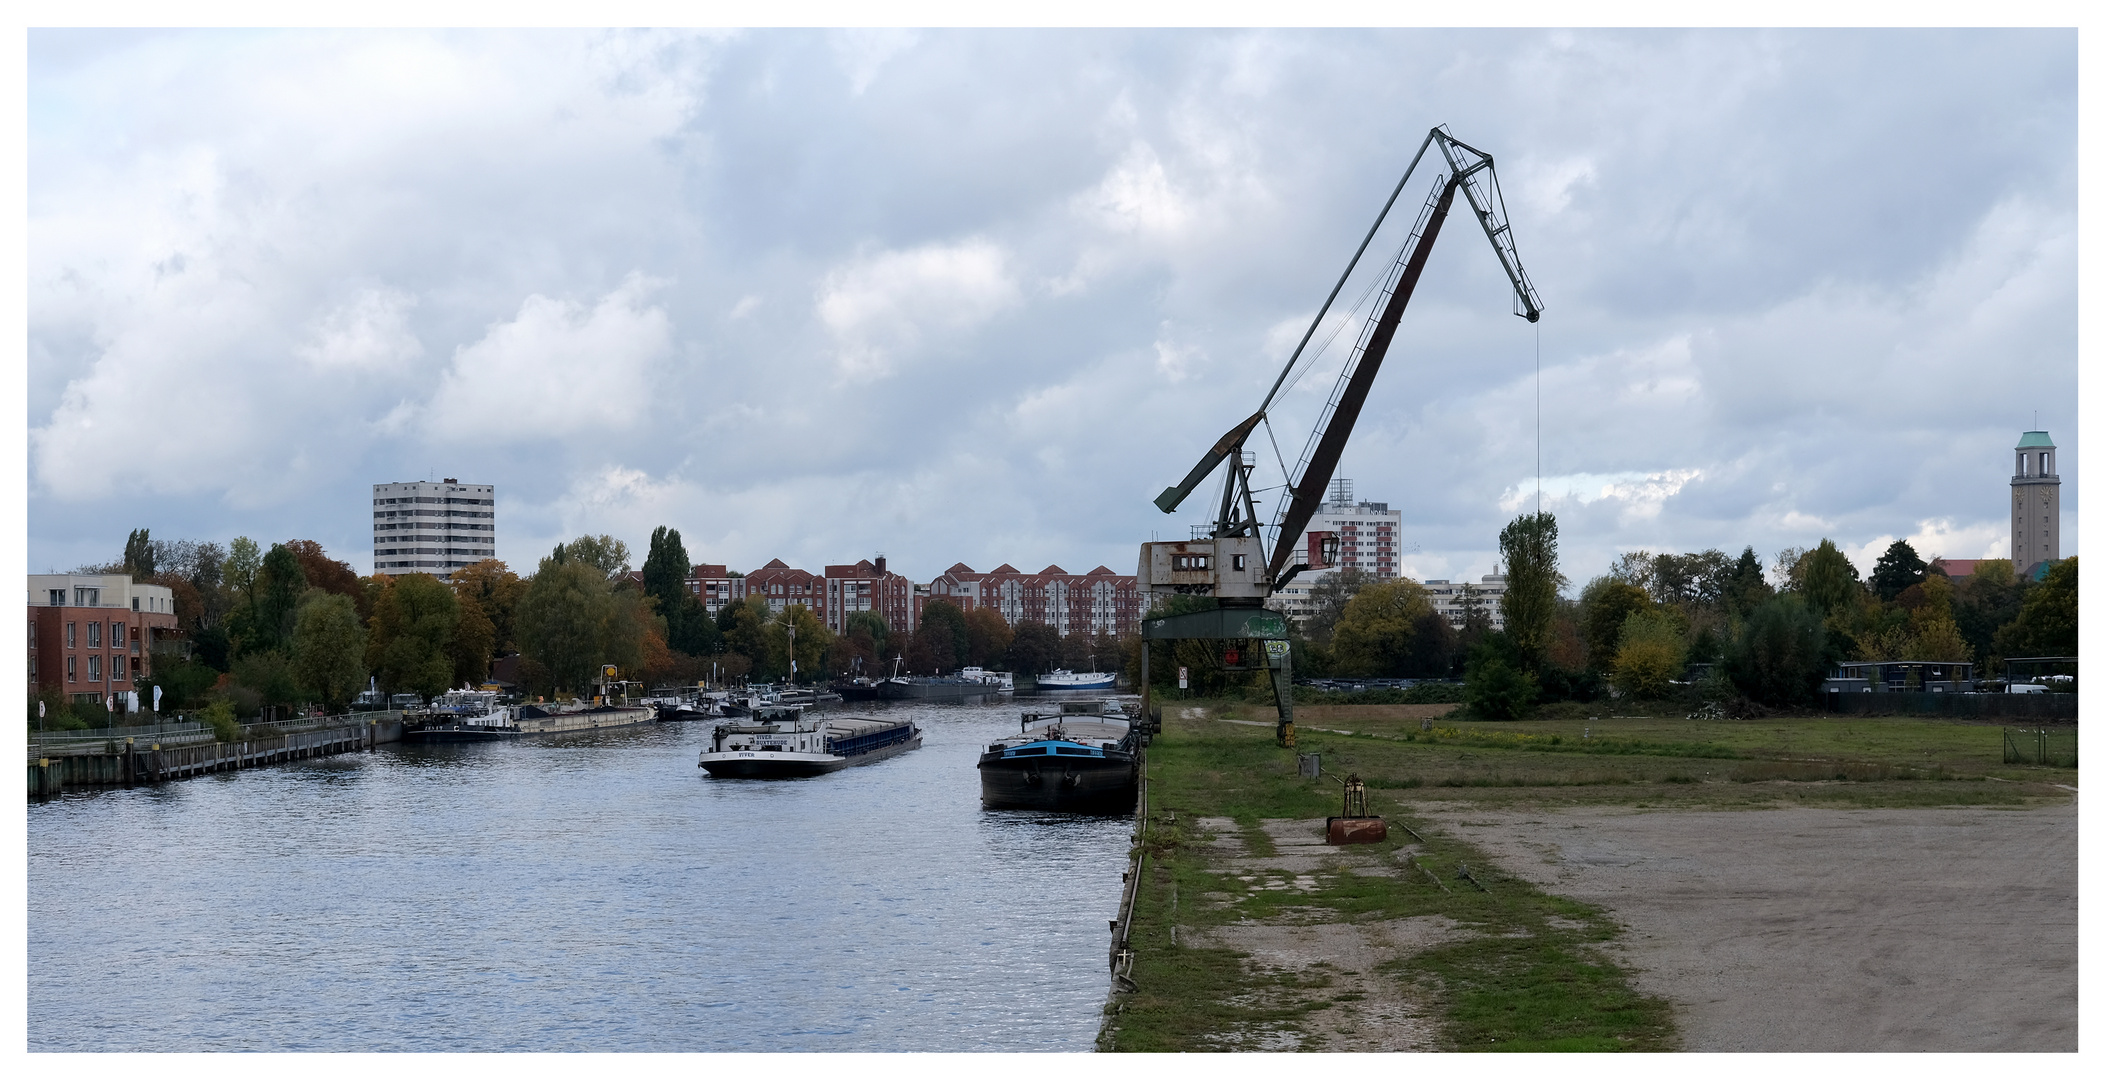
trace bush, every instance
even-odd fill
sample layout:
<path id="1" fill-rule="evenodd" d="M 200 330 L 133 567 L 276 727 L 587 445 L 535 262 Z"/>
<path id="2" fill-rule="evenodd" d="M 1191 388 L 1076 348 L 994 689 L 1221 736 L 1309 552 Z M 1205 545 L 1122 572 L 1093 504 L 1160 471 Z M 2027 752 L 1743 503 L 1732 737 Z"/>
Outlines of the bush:
<path id="1" fill-rule="evenodd" d="M 1606 694 L 1606 684 L 1600 672 L 1587 668 L 1569 669 L 1546 662 L 1539 674 L 1541 700 L 1548 702 L 1566 701 L 1579 702 L 1594 702 Z"/>
<path id="2" fill-rule="evenodd" d="M 1623 695 L 1634 698 L 1657 699 L 1667 695 L 1672 680 L 1682 672 L 1686 650 L 1679 629 L 1671 618 L 1660 612 L 1635 612 L 1627 616 L 1621 630 L 1612 673 L 1612 682 Z"/>
<path id="3" fill-rule="evenodd" d="M 1488 642 L 1474 650 L 1466 669 L 1465 700 L 1470 709 L 1478 716 L 1494 720 L 1513 720 L 1526 715 L 1536 700 L 1538 687 L 1536 679 L 1508 660 L 1496 645 Z"/>
<path id="4" fill-rule="evenodd" d="M 226 742 L 236 741 L 242 737 L 242 727 L 236 718 L 232 704 L 224 698 L 214 702 L 198 714 L 198 720 L 211 729 L 219 741 Z"/>

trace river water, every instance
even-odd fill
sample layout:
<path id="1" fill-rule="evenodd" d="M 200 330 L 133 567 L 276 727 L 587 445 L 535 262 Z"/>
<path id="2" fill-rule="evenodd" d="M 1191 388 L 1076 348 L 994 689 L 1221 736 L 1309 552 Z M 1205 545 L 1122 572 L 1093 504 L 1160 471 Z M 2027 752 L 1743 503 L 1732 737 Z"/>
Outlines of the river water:
<path id="1" fill-rule="evenodd" d="M 375 751 L 129 789 L 75 793 L 28 809 L 28 1046 L 30 1050 L 811 1051 L 1078 1051 L 1091 1049 L 1109 984 L 1105 960 L 1132 821 L 981 810 L 974 760 L 991 737 L 1015 730 L 1021 703 L 860 705 L 857 714 L 909 715 L 925 728 L 924 747 L 887 761 L 805 781 L 714 780 L 695 766 L 711 725 L 696 722 L 457 747 L 384 746 Z"/>

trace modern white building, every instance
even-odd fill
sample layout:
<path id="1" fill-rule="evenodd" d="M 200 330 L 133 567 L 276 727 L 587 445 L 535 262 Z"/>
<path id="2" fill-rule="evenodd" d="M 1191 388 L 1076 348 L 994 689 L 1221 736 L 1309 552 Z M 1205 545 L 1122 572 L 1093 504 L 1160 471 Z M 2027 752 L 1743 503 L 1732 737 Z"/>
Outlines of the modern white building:
<path id="1" fill-rule="evenodd" d="M 373 572 L 394 575 L 425 573 L 449 581 L 452 571 L 495 555 L 493 486 L 464 484 L 452 477 L 440 481 L 373 484 Z"/>
<path id="2" fill-rule="evenodd" d="M 1482 577 L 1479 583 L 1452 582 L 1444 579 L 1428 580 L 1423 584 L 1436 611 L 1445 616 L 1453 628 L 1461 629 L 1466 619 L 1467 601 L 1472 598 L 1482 603 L 1493 630 L 1504 630 L 1504 622 L 1501 601 L 1507 589 L 1507 577 L 1503 574 L 1490 574 Z"/>
<path id="3" fill-rule="evenodd" d="M 1338 540 L 1337 568 L 1302 573 L 1274 595 L 1272 606 L 1293 618 L 1304 619 L 1311 613 L 1310 591 L 1340 569 L 1352 566 L 1375 580 L 1388 581 L 1400 575 L 1401 510 L 1390 510 L 1386 502 L 1356 501 L 1352 479 L 1334 479 L 1329 498 L 1318 506 L 1303 534 L 1292 541 L 1297 551 L 1313 551 L 1324 537 L 1335 536 Z M 1319 561 L 1313 557 L 1305 559 L 1313 566 Z"/>

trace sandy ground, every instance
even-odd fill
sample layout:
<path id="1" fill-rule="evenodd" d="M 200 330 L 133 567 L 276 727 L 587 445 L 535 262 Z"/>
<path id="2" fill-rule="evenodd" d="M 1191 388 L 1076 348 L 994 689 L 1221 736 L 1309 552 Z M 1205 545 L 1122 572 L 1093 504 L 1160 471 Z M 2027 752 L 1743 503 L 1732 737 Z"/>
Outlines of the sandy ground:
<path id="1" fill-rule="evenodd" d="M 1433 1049 L 1439 1032 L 1432 1005 L 1406 989 L 1395 976 L 1376 972 L 1377 965 L 1445 942 L 1457 931 L 1453 921 L 1437 916 L 1351 923 L 1327 922 L 1329 911 L 1289 909 L 1281 919 L 1262 922 L 1245 920 L 1201 931 L 1179 927 L 1185 944 L 1232 949 L 1249 955 L 1245 962 L 1257 969 L 1331 977 L 1330 985 L 1314 994 L 1323 998 L 1350 998 L 1308 1015 L 1302 1025 L 1322 1050 L 1333 1051 L 1396 1051 Z M 1277 854 L 1267 858 L 1250 855 L 1232 818 L 1201 818 L 1200 826 L 1215 837 L 1211 844 L 1215 864 L 1258 890 L 1314 891 L 1319 873 L 1401 874 L 1405 869 L 1363 847 L 1332 848 L 1323 842 L 1325 819 L 1305 821 L 1269 820 L 1261 823 Z M 1227 1032 L 1218 1042 L 1223 1050 L 1293 1050 L 1304 1046 L 1304 1033 L 1285 1029 Z M 1222 903 L 1225 895 L 1196 897 L 1199 904 Z"/>
<path id="2" fill-rule="evenodd" d="M 1790 809 L 1703 812 L 1602 809 L 1488 811 L 1457 804 L 1422 803 L 1423 820 L 1480 846 L 1506 871 L 1560 895 L 1605 905 L 1629 930 L 1615 948 L 1643 990 L 1675 1002 L 1685 1049 L 1706 1051 L 2075 1051 L 2077 1047 L 2077 807 L 2068 805 L 2036 809 Z"/>

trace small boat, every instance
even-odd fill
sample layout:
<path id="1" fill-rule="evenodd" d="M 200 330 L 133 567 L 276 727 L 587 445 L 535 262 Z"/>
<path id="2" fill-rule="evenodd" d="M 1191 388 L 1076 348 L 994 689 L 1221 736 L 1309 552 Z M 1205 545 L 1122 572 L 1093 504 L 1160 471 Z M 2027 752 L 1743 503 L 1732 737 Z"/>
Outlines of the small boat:
<path id="1" fill-rule="evenodd" d="M 645 699 L 643 704 L 655 708 L 658 722 L 679 722 L 717 719 L 725 716 L 724 706 L 731 698 L 725 691 L 705 691 L 690 689 L 677 695 L 662 695 Z"/>
<path id="2" fill-rule="evenodd" d="M 716 727 L 710 748 L 703 752 L 697 765 L 715 777 L 766 779 L 817 776 L 851 766 L 870 764 L 920 747 L 923 733 L 912 722 L 843 717 L 808 718 L 802 705 L 762 705 L 746 721 Z"/>
<path id="3" fill-rule="evenodd" d="M 1037 689 L 1041 691 L 1098 691 L 1114 689 L 1116 674 L 1094 672 L 1078 673 L 1065 669 L 1058 669 L 1037 676 Z"/>
<path id="4" fill-rule="evenodd" d="M 979 758 L 983 806 L 990 809 L 1030 809 L 1090 813 L 1127 813 L 1133 810 L 1138 788 L 1141 735 L 1135 730 L 1131 715 L 1116 703 L 1101 700 L 1081 701 L 1071 700 L 1024 712 L 1019 734 L 994 741 Z"/>
<path id="5" fill-rule="evenodd" d="M 902 700 L 911 696 L 908 691 L 909 680 L 900 675 L 899 669 L 904 657 L 896 656 L 894 670 L 890 676 L 881 678 L 858 676 L 850 680 L 833 684 L 832 689 L 844 699 L 852 701 L 881 700 Z"/>

